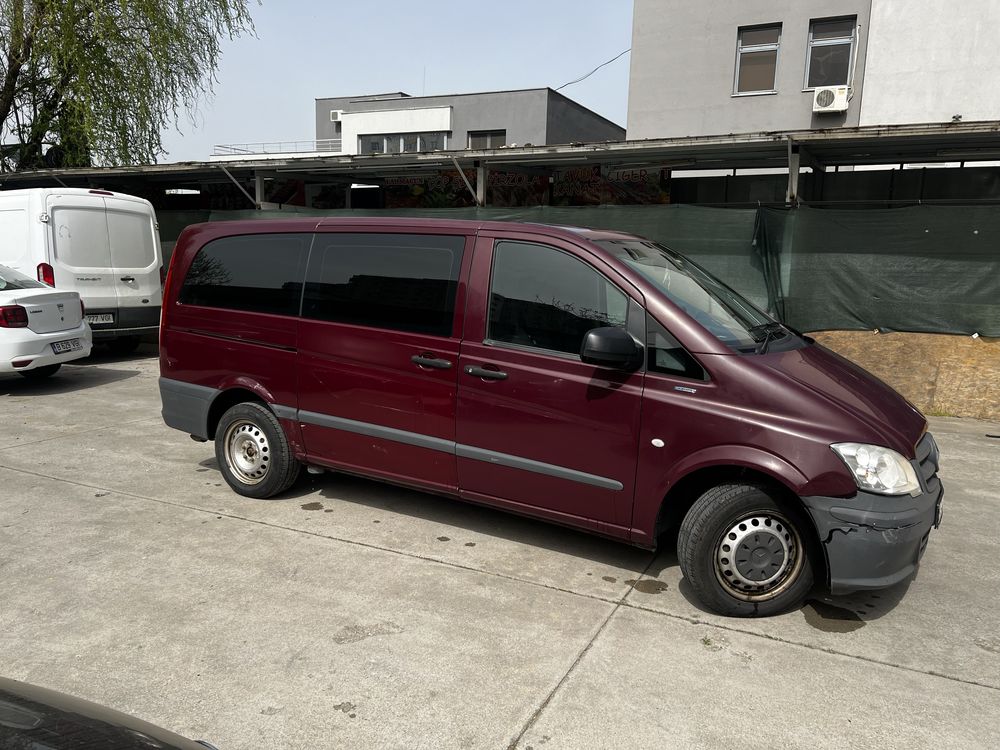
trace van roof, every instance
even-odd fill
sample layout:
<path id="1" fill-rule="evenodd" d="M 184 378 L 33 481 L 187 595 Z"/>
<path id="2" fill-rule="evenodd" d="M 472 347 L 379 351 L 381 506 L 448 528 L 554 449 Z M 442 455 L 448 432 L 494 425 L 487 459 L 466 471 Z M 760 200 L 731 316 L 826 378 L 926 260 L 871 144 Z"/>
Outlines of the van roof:
<path id="1" fill-rule="evenodd" d="M 97 195 L 119 199 L 150 203 L 146 199 L 128 194 L 110 191 L 98 188 L 76 188 L 57 187 L 53 188 L 27 188 L 12 190 L 0 190 L 0 198 L 17 197 L 23 197 L 29 195 L 38 195 L 42 196 L 59 195 L 73 196 L 90 195 Z"/>
<path id="2" fill-rule="evenodd" d="M 568 239 L 582 237 L 589 240 L 612 239 L 634 239 L 635 235 L 615 230 L 548 224 L 539 222 L 495 221 L 468 219 L 446 219 L 390 216 L 382 217 L 321 217 L 246 219 L 210 223 L 214 227 L 221 225 L 238 233 L 258 233 L 274 231 L 304 230 L 323 227 L 348 227 L 362 229 L 401 230 L 409 228 L 437 228 L 445 230 L 459 230 L 467 232 L 490 231 L 509 231 L 513 228 Z"/>

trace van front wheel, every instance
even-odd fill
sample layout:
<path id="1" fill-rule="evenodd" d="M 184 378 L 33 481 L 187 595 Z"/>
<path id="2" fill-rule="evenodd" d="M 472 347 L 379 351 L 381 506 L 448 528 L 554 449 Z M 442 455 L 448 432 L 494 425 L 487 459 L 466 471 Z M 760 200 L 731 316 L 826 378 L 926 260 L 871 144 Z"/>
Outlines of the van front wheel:
<path id="1" fill-rule="evenodd" d="M 256 498 L 269 498 L 286 490 L 296 481 L 301 467 L 292 454 L 281 426 L 274 414 L 262 404 L 248 402 L 235 405 L 224 413 L 216 429 L 215 446 L 216 458 L 224 478 L 231 488 L 241 495 Z"/>
<path id="2" fill-rule="evenodd" d="M 807 527 L 800 512 L 777 501 L 769 490 L 758 485 L 736 484 L 715 487 L 707 491 L 696 501 L 683 520 L 678 540 L 678 556 L 682 571 L 700 601 L 714 612 L 729 616 L 770 616 L 800 606 L 813 587 L 813 573 L 807 546 Z"/>

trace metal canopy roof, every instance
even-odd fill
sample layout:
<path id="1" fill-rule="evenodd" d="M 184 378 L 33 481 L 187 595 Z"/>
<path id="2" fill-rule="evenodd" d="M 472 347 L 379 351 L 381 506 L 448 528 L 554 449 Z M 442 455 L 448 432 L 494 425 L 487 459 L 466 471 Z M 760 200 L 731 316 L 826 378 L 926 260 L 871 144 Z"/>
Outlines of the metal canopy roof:
<path id="1" fill-rule="evenodd" d="M 632 141 L 403 154 L 355 155 L 298 154 L 271 155 L 227 161 L 219 160 L 137 166 L 52 169 L 0 174 L 0 189 L 42 186 L 94 186 L 112 182 L 140 181 L 177 187 L 229 180 L 227 173 L 246 180 L 258 174 L 327 182 L 377 182 L 386 176 L 413 175 L 426 170 L 453 169 L 456 162 L 464 168 L 480 164 L 496 170 L 551 169 L 574 165 L 597 164 L 625 168 L 659 166 L 683 169 L 787 168 L 792 151 L 800 153 L 802 165 L 820 169 L 836 166 L 1000 160 L 1000 121 L 984 121 L 750 133 Z"/>

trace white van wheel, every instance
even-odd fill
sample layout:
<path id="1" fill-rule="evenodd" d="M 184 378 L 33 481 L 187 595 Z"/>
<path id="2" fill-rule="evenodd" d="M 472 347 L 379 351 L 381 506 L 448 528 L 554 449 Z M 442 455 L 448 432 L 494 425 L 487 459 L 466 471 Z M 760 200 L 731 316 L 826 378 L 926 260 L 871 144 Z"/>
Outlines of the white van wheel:
<path id="1" fill-rule="evenodd" d="M 285 491 L 295 482 L 301 467 L 293 456 L 280 424 L 274 414 L 262 404 L 249 402 L 235 405 L 224 413 L 216 429 L 215 450 L 220 469 L 229 486 L 241 495 L 257 498 L 267 498 Z"/>

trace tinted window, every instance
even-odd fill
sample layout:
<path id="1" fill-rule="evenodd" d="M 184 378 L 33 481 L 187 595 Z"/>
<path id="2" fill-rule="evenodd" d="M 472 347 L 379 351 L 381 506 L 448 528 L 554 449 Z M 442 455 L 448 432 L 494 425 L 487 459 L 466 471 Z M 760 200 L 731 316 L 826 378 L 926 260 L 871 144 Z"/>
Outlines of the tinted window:
<path id="1" fill-rule="evenodd" d="M 692 379 L 706 380 L 707 376 L 700 365 L 665 328 L 647 314 L 647 346 L 648 358 L 647 369 L 652 372 L 659 372 Z"/>
<path id="2" fill-rule="evenodd" d="M 303 311 L 303 316 L 315 319 L 450 337 L 452 332 L 456 293 L 465 240 L 463 236 L 408 235 L 403 234 L 318 234 L 309 269 Z"/>
<path id="3" fill-rule="evenodd" d="M 180 292 L 179 301 L 184 304 L 275 314 L 298 315 L 302 285 L 311 234 L 262 234 L 222 238 L 209 242 L 196 255 L 188 272 Z"/>
<path id="4" fill-rule="evenodd" d="M 593 328 L 612 326 L 624 327 L 627 313 L 627 297 L 594 269 L 568 254 L 546 246 L 514 242 L 498 242 L 494 254 L 488 333 L 489 340 L 509 343 L 578 355 L 584 335 Z"/>

